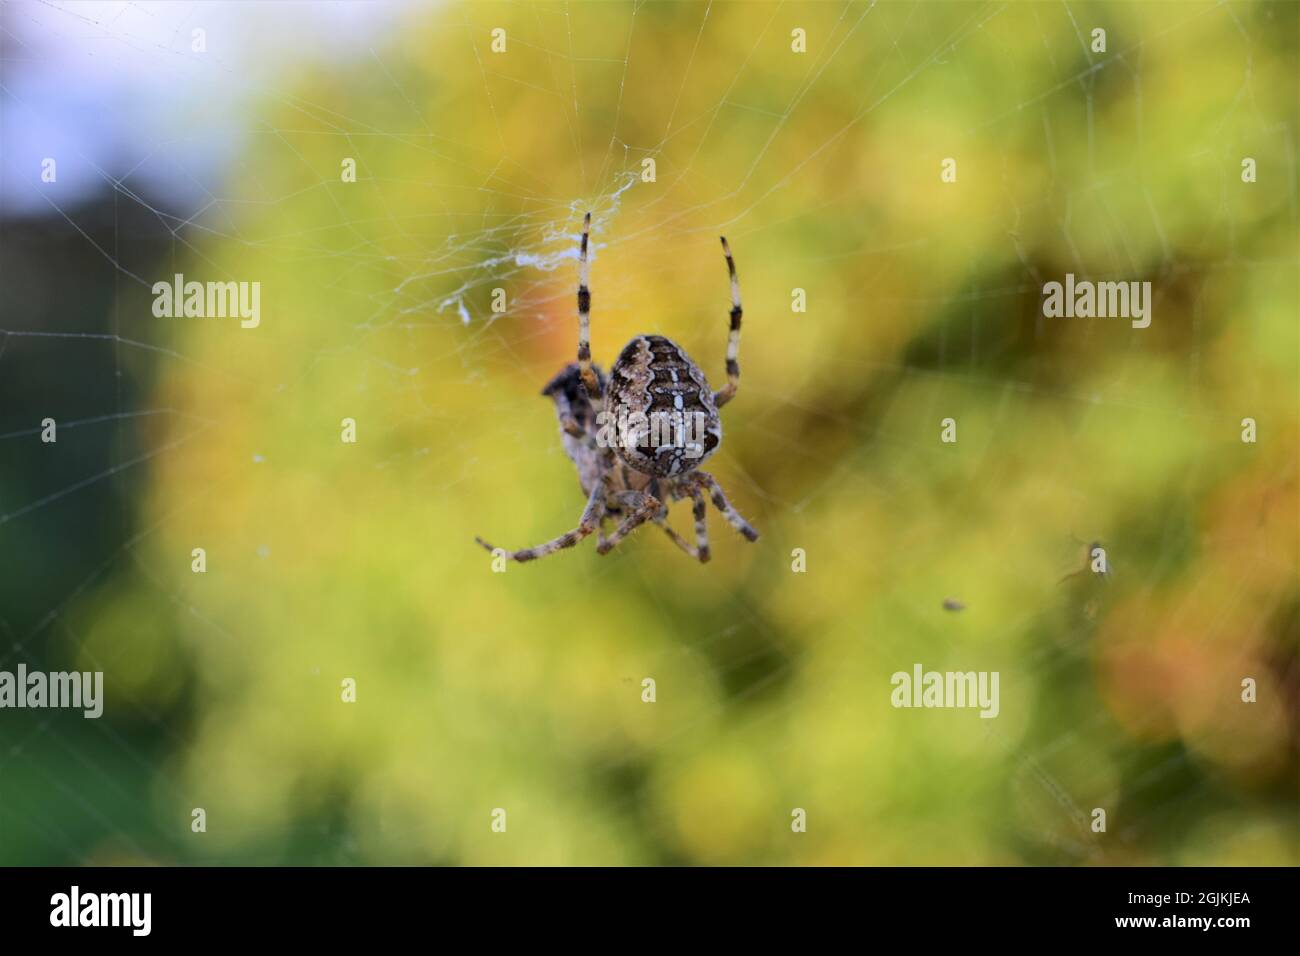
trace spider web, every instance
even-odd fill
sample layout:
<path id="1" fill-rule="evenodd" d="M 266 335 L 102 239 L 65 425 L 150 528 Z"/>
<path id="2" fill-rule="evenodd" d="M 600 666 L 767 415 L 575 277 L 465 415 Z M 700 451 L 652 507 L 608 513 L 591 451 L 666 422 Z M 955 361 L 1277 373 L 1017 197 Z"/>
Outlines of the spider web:
<path id="1" fill-rule="evenodd" d="M 889 4 L 501 5 L 18 3 L 3 6 L 1 190 L 7 287 L 0 331 L 0 543 L 7 583 L 0 615 L 0 667 L 104 669 L 112 695 L 104 719 L 0 711 L 0 854 L 17 863 L 231 858 L 242 862 L 1162 862 L 1295 859 L 1295 807 L 1276 795 L 1276 768 L 1296 759 L 1285 694 L 1294 692 L 1295 551 L 1272 530 L 1295 514 L 1294 345 L 1297 222 L 1294 88 L 1295 26 L 1287 5 Z M 599 560 L 587 548 L 495 574 L 471 535 L 522 548 L 572 528 L 582 505 L 540 386 L 573 354 L 576 239 L 584 212 L 593 214 L 593 352 L 605 367 L 631 334 L 656 331 L 680 341 L 718 383 L 729 307 L 718 234 L 734 248 L 746 306 L 740 393 L 723 415 L 726 440 L 711 470 L 765 537 L 751 549 L 712 514 L 713 564 L 694 567 L 654 528 Z M 1067 270 L 1097 279 L 1154 280 L 1153 328 L 1095 322 L 1055 328 L 1038 313 L 1042 284 Z M 266 278 L 261 328 L 151 316 L 149 287 L 175 273 L 226 282 Z M 929 668 L 1002 672 L 1001 717 L 891 709 L 890 674 Z M 1182 141 L 1163 120 L 1179 62 L 1206 57 L 1207 81 Z M 1208 729 L 1245 676 L 1268 664 L 1263 716 Z M 1274 447 L 1241 464 L 1238 420 L 1253 413 L 1271 424 Z M 336 483 L 365 520 L 295 513 Z M 338 420 L 356 409 L 364 468 L 335 457 Z M 359 717 L 337 716 L 337 679 L 360 672 Z M 1260 157 L 1259 199 L 1239 199 L 1238 161 Z M 1106 544 L 1113 575 L 1077 574 L 1091 540 Z M 508 807 L 513 841 L 492 843 L 488 811 Z M 188 548 L 207 541 L 214 570 L 192 576 Z M 808 808 L 811 832 L 788 843 L 790 808 Z M 1175 694 L 1159 694 L 1179 651 L 1190 661 Z M 59 420 L 58 455 L 38 442 L 46 414 Z M 188 827 L 198 805 L 215 819 L 204 843 Z M 1089 831 L 1092 808 L 1108 808 L 1112 840 Z M 46 155 L 60 160 L 56 185 L 33 178 Z M 949 415 L 961 431 L 953 448 L 937 437 Z M 640 701 L 645 676 L 659 681 L 654 709 Z M 1092 50 L 1093 27 L 1107 27 L 1109 52 Z M 956 184 L 938 176 L 947 156 L 958 158 Z M 356 160 L 356 183 L 340 181 L 341 158 Z"/>

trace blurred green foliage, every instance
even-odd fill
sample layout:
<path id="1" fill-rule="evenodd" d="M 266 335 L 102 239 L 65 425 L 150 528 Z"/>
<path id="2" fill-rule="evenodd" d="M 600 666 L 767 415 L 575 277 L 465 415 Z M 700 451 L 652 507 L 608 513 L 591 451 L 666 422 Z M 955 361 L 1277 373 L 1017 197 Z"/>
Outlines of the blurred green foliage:
<path id="1" fill-rule="evenodd" d="M 287 76 L 258 103 L 246 149 L 219 193 L 240 199 L 237 229 L 200 237 L 177 271 L 262 281 L 263 321 L 256 331 L 204 320 L 180 326 L 182 361 L 161 361 L 152 402 L 198 417 L 141 423 L 150 446 L 190 437 L 156 461 L 141 500 L 134 564 L 74 605 L 67 651 L 80 667 L 110 659 L 109 693 L 148 714 L 176 714 L 149 769 L 149 832 L 84 837 L 91 858 L 275 862 L 458 863 L 1297 864 L 1297 662 L 1297 8 L 1293 3 L 1175 4 L 471 4 L 419 11 L 374 55 Z M 711 514 L 715 559 L 701 568 L 651 528 L 603 559 L 589 545 L 496 575 L 474 534 L 512 548 L 536 544 L 575 525 L 583 503 L 540 386 L 575 352 L 571 245 L 584 209 L 595 210 L 593 353 L 603 366 L 639 331 L 673 336 L 720 382 L 728 300 L 717 234 L 731 238 L 746 304 L 740 394 L 724 413 L 725 445 L 709 467 L 764 537 L 750 546 Z M 930 669 L 1000 671 L 1001 716 L 891 708 L 889 676 L 918 662 Z M 1066 274 L 1154 284 L 1154 322 L 1043 319 L 1041 285 Z M 1081 571 L 1091 540 L 1105 545 L 1114 571 L 1106 581 Z M 957 444 L 939 442 L 940 420 L 958 420 Z M 207 833 L 188 833 L 194 806 L 208 811 Z M 1108 833 L 1089 831 L 1092 808 L 1107 808 Z M 342 418 L 358 421 L 358 444 L 339 441 Z M 808 833 L 790 832 L 793 807 L 808 810 Z M 203 546 L 209 571 L 191 574 L 190 549 Z M 509 811 L 506 837 L 489 828 L 495 807 Z M 1257 159 L 1258 183 L 1240 181 L 1244 156 Z M 1239 440 L 1246 416 L 1258 421 L 1258 444 Z M 1107 29 L 1107 53 L 1089 50 L 1094 26 Z M 344 157 L 357 159 L 358 182 L 339 181 Z M 1255 705 L 1238 698 L 1247 675 L 1260 686 Z M 939 182 L 943 158 L 957 159 L 957 182 Z M 807 30 L 808 53 L 790 51 L 793 28 Z M 340 702 L 342 679 L 356 679 L 357 703 Z M 808 312 L 791 312 L 792 289 L 807 290 Z M 495 287 L 506 288 L 510 309 L 491 313 Z M 490 51 L 494 27 L 506 29 L 507 53 Z M 657 702 L 641 702 L 643 678 L 657 681 Z M 807 573 L 791 573 L 794 548 L 807 552 Z"/>

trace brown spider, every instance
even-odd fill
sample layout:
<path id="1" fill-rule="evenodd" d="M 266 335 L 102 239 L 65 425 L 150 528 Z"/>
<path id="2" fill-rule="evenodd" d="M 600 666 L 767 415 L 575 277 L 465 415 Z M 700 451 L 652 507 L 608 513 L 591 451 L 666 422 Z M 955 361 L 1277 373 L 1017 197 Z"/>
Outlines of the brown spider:
<path id="1" fill-rule="evenodd" d="M 732 301 L 726 363 L 727 385 L 713 393 L 702 371 L 680 346 L 664 336 L 640 335 L 626 345 L 607 376 L 591 362 L 588 246 L 591 214 L 586 214 L 579 250 L 578 335 L 577 362 L 565 366 L 541 392 L 554 401 L 565 452 L 575 465 L 587 503 L 577 528 L 544 544 L 504 555 L 518 562 L 530 561 L 571 546 L 598 531 L 597 553 L 604 555 L 647 520 L 659 525 L 678 546 L 703 563 L 710 558 L 706 521 L 706 497 L 747 540 L 755 541 L 760 536 L 730 504 L 715 478 L 697 467 L 718 449 L 722 438 L 718 409 L 736 394 L 739 378 L 738 352 L 742 313 L 737 274 L 725 236 L 721 240 L 729 271 Z M 696 545 L 690 544 L 667 525 L 668 502 L 690 497 L 694 504 Z M 608 538 L 603 531 L 607 519 L 620 522 Z M 475 540 L 490 551 L 498 551 L 480 537 Z"/>

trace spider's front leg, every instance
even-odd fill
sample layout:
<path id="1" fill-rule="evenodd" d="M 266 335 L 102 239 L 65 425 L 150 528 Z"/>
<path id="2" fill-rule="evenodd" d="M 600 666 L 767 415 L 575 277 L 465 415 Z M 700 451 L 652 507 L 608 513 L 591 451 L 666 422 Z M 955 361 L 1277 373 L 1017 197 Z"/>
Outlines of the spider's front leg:
<path id="1" fill-rule="evenodd" d="M 738 279 L 730 248 L 725 237 L 720 237 L 728 269 L 732 303 L 732 307 L 729 314 L 729 333 L 726 354 L 726 370 L 728 381 L 724 387 L 714 393 L 715 405 L 720 408 L 733 398 L 738 389 L 740 374 L 738 356 L 743 312 Z"/>
<path id="2" fill-rule="evenodd" d="M 507 558 L 519 562 L 531 561 L 573 546 L 597 530 L 604 515 L 606 487 L 603 475 L 601 480 L 596 481 L 579 523 L 578 527 L 542 545 L 504 554 Z M 476 541 L 487 550 L 495 553 L 497 549 L 480 537 L 476 537 Z"/>
<path id="3" fill-rule="evenodd" d="M 590 314 L 591 296 L 589 286 L 589 271 L 588 250 L 591 215 L 587 213 L 584 218 L 579 253 L 579 283 L 577 295 L 577 304 L 579 324 L 577 354 L 582 386 L 593 409 L 598 411 L 600 402 L 603 397 L 599 380 L 592 368 L 590 344 Z"/>

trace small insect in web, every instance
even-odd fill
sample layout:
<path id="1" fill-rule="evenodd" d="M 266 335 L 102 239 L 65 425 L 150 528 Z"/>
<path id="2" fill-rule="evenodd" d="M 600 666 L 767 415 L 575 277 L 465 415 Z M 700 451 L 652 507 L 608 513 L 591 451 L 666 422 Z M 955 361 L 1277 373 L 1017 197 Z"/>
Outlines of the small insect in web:
<path id="1" fill-rule="evenodd" d="M 726 237 L 720 239 L 729 272 L 732 302 L 726 359 L 727 385 L 713 392 L 699 367 L 678 344 L 660 335 L 637 335 L 624 348 L 607 375 L 591 361 L 588 245 L 591 216 L 586 214 L 579 248 L 578 325 L 577 361 L 564 367 L 541 392 L 554 401 L 565 451 L 575 466 L 587 503 L 576 528 L 541 545 L 503 554 L 516 562 L 530 561 L 573 546 L 593 533 L 598 533 L 597 553 L 606 554 L 646 521 L 659 525 L 682 550 L 703 563 L 711 558 L 706 522 L 706 499 L 751 543 L 760 535 L 733 507 L 715 478 L 698 467 L 720 447 L 722 433 L 718 409 L 735 396 L 739 381 L 738 353 L 742 315 L 738 278 Z M 692 545 L 668 525 L 668 503 L 688 498 L 692 500 L 696 541 Z M 489 551 L 499 551 L 480 537 L 475 540 Z M 606 522 L 617 522 L 612 534 L 605 536 Z"/>

